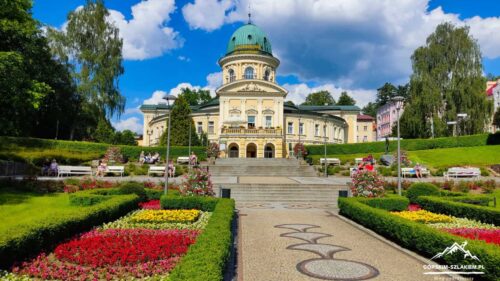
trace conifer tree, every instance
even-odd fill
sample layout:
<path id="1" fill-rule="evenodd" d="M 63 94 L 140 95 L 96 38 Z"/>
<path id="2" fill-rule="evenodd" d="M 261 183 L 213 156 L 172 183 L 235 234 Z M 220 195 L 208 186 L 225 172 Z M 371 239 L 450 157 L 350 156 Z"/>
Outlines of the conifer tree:
<path id="1" fill-rule="evenodd" d="M 170 143 L 173 146 L 189 146 L 189 128 L 191 122 L 191 145 L 194 146 L 200 145 L 200 141 L 198 136 L 196 133 L 195 126 L 193 120 L 190 115 L 191 114 L 191 110 L 187 101 L 183 95 L 180 95 L 175 101 L 172 107 L 171 118 L 172 118 L 171 122 Z M 168 122 L 168 119 L 166 128 L 164 132 L 160 138 L 160 144 L 164 146 L 167 142 Z"/>

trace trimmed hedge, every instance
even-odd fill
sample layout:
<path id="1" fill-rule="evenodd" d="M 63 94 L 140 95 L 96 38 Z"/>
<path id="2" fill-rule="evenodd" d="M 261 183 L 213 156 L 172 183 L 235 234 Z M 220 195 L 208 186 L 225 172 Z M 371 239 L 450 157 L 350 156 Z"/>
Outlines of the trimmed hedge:
<path id="1" fill-rule="evenodd" d="M 449 198 L 447 198 L 447 200 L 469 204 L 483 206 L 489 206 L 489 202 L 493 200 L 490 196 L 484 195 L 467 195 L 463 196 L 457 196 Z"/>
<path id="2" fill-rule="evenodd" d="M 423 224 L 411 221 L 391 214 L 387 211 L 371 207 L 361 203 L 355 198 L 339 198 L 339 204 L 340 214 L 351 219 L 406 248 L 416 251 L 429 258 L 442 251 L 456 242 L 461 243 L 465 238 L 458 237 L 429 227 Z M 480 262 L 485 268 L 485 274 L 481 277 L 487 280 L 497 280 L 500 276 L 500 251 L 498 251 L 498 246 L 481 241 L 468 239 L 467 249 L 479 258 Z M 475 261 L 468 259 L 464 259 L 462 254 L 457 253 L 452 255 L 447 255 L 440 259 L 440 262 L 451 265 L 458 265 L 475 264 Z"/>
<path id="3" fill-rule="evenodd" d="M 458 202 L 454 202 L 449 200 L 449 198 L 445 198 L 430 196 L 422 196 L 417 198 L 417 203 L 425 209 L 433 212 L 450 215 L 458 217 L 463 217 L 475 220 L 500 226 L 500 210 L 496 208 L 481 206 Z"/>
<path id="4" fill-rule="evenodd" d="M 80 206 L 91 206 L 110 199 L 112 197 L 108 196 L 107 196 L 92 194 L 85 193 L 81 192 L 83 193 L 77 193 L 69 195 L 69 200 L 71 205 Z"/>
<path id="5" fill-rule="evenodd" d="M 162 196 L 160 201 L 162 209 L 198 209 L 198 210 L 211 212 L 215 210 L 217 204 L 220 199 L 210 197 L 190 196 L 182 197 L 176 196 L 169 195 L 165 196 Z"/>
<path id="6" fill-rule="evenodd" d="M 70 164 L 74 165 L 93 160 L 102 157 L 110 146 L 116 146 L 120 148 L 124 158 L 137 160 L 141 152 L 150 153 L 159 152 L 162 157 L 164 157 L 165 147 L 149 147 L 118 145 L 114 145 L 99 143 L 76 141 L 54 140 L 33 138 L 11 137 L 0 136 L 0 159 L 25 162 L 37 166 L 41 166 L 46 158 L 55 158 L 61 164 Z M 174 159 L 180 156 L 188 156 L 189 150 L 188 146 L 174 146 L 170 148 L 170 157 Z M 196 146 L 191 148 L 197 155 L 199 160 L 204 160 L 206 157 L 206 147 Z"/>
<path id="7" fill-rule="evenodd" d="M 406 196 L 410 201 L 412 203 L 416 203 L 416 199 L 420 196 L 433 195 L 439 195 L 440 193 L 439 188 L 436 186 L 430 183 L 420 182 L 416 182 L 418 183 L 413 183 L 410 187 L 406 192 Z"/>
<path id="8" fill-rule="evenodd" d="M 21 261 L 55 245 L 61 241 L 79 233 L 86 231 L 97 225 L 116 219 L 137 208 L 139 198 L 135 195 L 123 195 L 121 196 L 115 196 L 106 201 L 87 208 L 83 208 L 80 212 L 67 215 L 62 214 L 51 218 L 47 220 L 35 222 L 29 225 L 24 225 L 12 228 L 8 236 L 0 237 L 0 268 L 6 269 L 17 261 Z"/>
<path id="9" fill-rule="evenodd" d="M 357 200 L 362 203 L 370 206 L 375 208 L 382 209 L 389 211 L 400 211 L 407 210 L 408 208 L 409 202 L 408 198 L 401 196 L 390 196 L 392 197 L 378 198 L 368 198 L 356 197 Z"/>
<path id="10" fill-rule="evenodd" d="M 401 140 L 401 149 L 409 151 L 434 149 L 439 148 L 466 147 L 490 145 L 500 144 L 500 137 L 491 137 L 487 134 L 481 134 L 479 135 L 475 135 L 456 137 L 449 137 L 430 139 L 405 139 Z M 385 152 L 385 141 L 381 141 L 377 142 L 365 143 L 343 144 L 327 145 L 327 154 L 330 155 L 364 153 L 381 153 Z M 316 155 L 324 155 L 324 145 L 309 145 L 306 146 L 309 156 Z M 389 151 L 395 151 L 397 148 L 397 141 L 391 141 L 389 147 Z"/>
<path id="11" fill-rule="evenodd" d="M 187 200 L 186 206 L 193 204 L 189 208 L 200 206 L 198 202 L 203 202 L 202 206 L 208 208 L 203 210 L 208 211 L 212 206 L 213 202 L 215 202 L 213 213 L 206 228 L 197 238 L 196 243 L 190 247 L 187 253 L 170 274 L 168 280 L 173 281 L 183 281 L 187 280 L 192 281 L 209 281 L 223 280 L 225 267 L 229 257 L 232 241 L 232 237 L 231 226 L 234 214 L 234 200 L 230 199 L 225 199 L 201 200 L 197 202 L 194 200 L 189 200 L 189 198 L 200 198 L 198 197 L 184 197 L 179 200 Z M 162 203 L 174 203 L 180 205 L 177 200 L 171 200 L 165 196 L 162 199 Z"/>

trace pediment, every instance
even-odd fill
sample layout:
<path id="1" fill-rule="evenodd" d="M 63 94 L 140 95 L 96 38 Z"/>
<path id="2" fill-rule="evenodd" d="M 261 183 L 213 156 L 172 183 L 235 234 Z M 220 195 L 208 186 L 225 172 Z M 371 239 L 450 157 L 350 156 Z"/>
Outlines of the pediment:
<path id="1" fill-rule="evenodd" d="M 240 115 L 241 114 L 241 110 L 237 108 L 233 108 L 229 110 L 229 113 L 232 114 Z"/>
<path id="2" fill-rule="evenodd" d="M 265 95 L 270 94 L 268 95 L 277 94 L 281 96 L 286 96 L 287 90 L 283 88 L 277 84 L 267 81 L 257 80 L 239 80 L 234 82 L 223 85 L 215 91 L 218 93 L 241 94 Z"/>
<path id="3" fill-rule="evenodd" d="M 247 115 L 250 114 L 250 115 L 254 115 L 258 114 L 258 111 L 254 109 L 249 109 L 245 111 Z"/>
<path id="4" fill-rule="evenodd" d="M 273 115 L 275 112 L 272 110 L 268 108 L 267 108 L 261 112 L 264 114 L 269 115 Z"/>

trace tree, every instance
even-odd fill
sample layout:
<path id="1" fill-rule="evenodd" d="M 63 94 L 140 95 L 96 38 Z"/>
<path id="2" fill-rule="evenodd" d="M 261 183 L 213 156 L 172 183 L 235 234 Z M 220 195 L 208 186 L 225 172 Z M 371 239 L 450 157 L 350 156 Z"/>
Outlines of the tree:
<path id="1" fill-rule="evenodd" d="M 135 139 L 135 135 L 132 131 L 128 130 L 125 130 L 121 132 L 116 132 L 115 135 L 114 140 L 114 144 L 127 145 L 136 146 L 137 144 L 136 140 Z"/>
<path id="2" fill-rule="evenodd" d="M 488 73 L 486 77 L 487 81 L 496 81 L 500 79 L 500 75 L 495 75 L 491 73 Z"/>
<path id="3" fill-rule="evenodd" d="M 61 60 L 71 67 L 74 80 L 83 102 L 81 114 L 77 118 L 87 118 L 94 115 L 96 120 L 103 117 L 109 118 L 115 114 L 119 115 L 124 111 L 125 99 L 119 92 L 118 78 L 124 71 L 122 64 L 122 41 L 119 37 L 119 30 L 107 18 L 110 12 L 105 8 L 103 0 L 87 0 L 83 8 L 75 10 L 68 15 L 67 29 L 60 31 L 49 28 L 48 35 L 53 53 Z"/>
<path id="4" fill-rule="evenodd" d="M 290 100 L 286 101 L 285 100 L 284 105 L 292 106 L 295 106 L 294 102 Z"/>
<path id="5" fill-rule="evenodd" d="M 392 84 L 388 82 L 386 82 L 383 86 L 377 89 L 377 95 L 376 102 L 378 106 L 379 107 L 380 107 L 390 102 L 391 99 L 397 95 L 397 91 L 398 89 Z"/>
<path id="6" fill-rule="evenodd" d="M 171 133 L 170 144 L 176 146 L 185 146 L 189 145 L 189 128 L 191 122 L 191 145 L 195 146 L 200 145 L 200 141 L 196 133 L 195 126 L 193 120 L 190 115 L 191 114 L 191 110 L 187 101 L 183 95 L 179 95 L 175 101 L 172 108 L 171 117 Z M 160 138 L 160 145 L 166 145 L 167 141 L 167 137 L 168 127 Z M 167 121 L 167 127 L 168 125 L 168 119 Z"/>
<path id="7" fill-rule="evenodd" d="M 494 115 L 493 120 L 493 125 L 494 125 L 498 128 L 499 128 L 498 130 L 500 130 L 500 112 L 500 107 L 498 107 Z"/>
<path id="8" fill-rule="evenodd" d="M 350 97 L 346 91 L 342 91 L 340 96 L 338 101 L 337 101 L 336 105 L 353 106 L 357 103 L 356 102 L 352 97 Z"/>
<path id="9" fill-rule="evenodd" d="M 305 102 L 301 104 L 303 105 L 334 105 L 335 101 L 329 91 L 323 90 L 322 91 L 311 93 L 307 96 Z"/>
<path id="10" fill-rule="evenodd" d="M 197 89 L 199 90 L 187 88 L 183 88 L 181 93 L 180 95 L 184 96 L 190 106 L 193 106 L 203 104 L 209 102 L 212 98 L 209 90 L 207 90 Z"/>
<path id="11" fill-rule="evenodd" d="M 446 122 L 457 120 L 457 113 L 467 113 L 468 117 L 464 124 L 464 134 L 471 134 L 484 132 L 492 112 L 492 103 L 486 99 L 484 92 L 485 79 L 482 75 L 482 60 L 479 47 L 475 39 L 470 36 L 468 27 L 456 27 L 450 23 L 444 23 L 437 26 L 436 31 L 427 38 L 426 45 L 416 49 L 412 56 L 412 63 L 413 73 L 410 80 L 409 95 L 401 121 L 401 132 L 403 137 L 410 138 L 423 138 L 431 136 L 431 118 L 435 137 L 452 135 L 453 128 L 447 126 Z"/>
<path id="12" fill-rule="evenodd" d="M 94 140 L 98 142 L 112 144 L 114 143 L 116 138 L 115 135 L 115 130 L 111 125 L 109 121 L 103 118 L 100 118 L 97 127 L 92 136 Z"/>
<path id="13" fill-rule="evenodd" d="M 366 105 L 366 106 L 362 108 L 362 113 L 373 117 L 376 118 L 376 117 L 378 106 L 376 103 L 370 102 Z"/>

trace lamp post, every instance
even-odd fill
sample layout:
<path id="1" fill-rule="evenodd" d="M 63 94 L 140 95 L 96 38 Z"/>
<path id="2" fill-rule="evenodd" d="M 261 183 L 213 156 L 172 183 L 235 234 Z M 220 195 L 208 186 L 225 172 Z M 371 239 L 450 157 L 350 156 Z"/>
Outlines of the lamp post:
<path id="1" fill-rule="evenodd" d="M 398 178 L 397 182 L 398 186 L 398 193 L 401 197 L 402 193 L 401 188 L 401 160 L 400 139 L 400 111 L 404 101 L 404 98 L 400 96 L 396 96 L 391 99 L 391 100 L 396 107 L 397 117 L 397 146 L 398 174 Z"/>
<path id="2" fill-rule="evenodd" d="M 323 115 L 324 119 L 324 129 L 323 127 L 324 135 L 324 176 L 327 177 L 327 158 L 326 160 L 327 151 L 326 142 L 327 144 L 326 127 L 328 115 L 325 114 Z"/>
<path id="3" fill-rule="evenodd" d="M 170 148 L 170 141 L 171 121 L 171 108 L 168 108 L 170 105 L 170 101 L 175 101 L 176 97 L 172 95 L 164 95 L 166 96 L 162 99 L 166 100 L 168 110 L 168 118 L 167 139 L 166 155 L 165 180 L 164 193 L 166 196 L 168 189 L 168 184 L 169 180 L 168 173 L 169 158 Z"/>
<path id="4" fill-rule="evenodd" d="M 191 145 L 192 123 L 193 122 L 192 118 L 190 118 L 189 127 L 189 146 L 188 150 L 189 160 L 189 170 L 191 170 Z"/>
<path id="5" fill-rule="evenodd" d="M 457 126 L 459 126 L 459 124 L 463 122 L 466 121 L 468 115 L 466 114 L 468 113 L 458 113 L 457 116 L 457 122 L 462 121 L 462 122 L 458 123 Z M 461 134 L 465 134 L 464 133 L 463 131 L 465 131 L 465 127 L 464 125 L 464 129 L 462 132 L 462 129 L 459 127 L 458 127 L 460 131 L 457 130 L 457 136 Z"/>
<path id="6" fill-rule="evenodd" d="M 299 116 L 299 120 L 298 135 L 298 141 L 300 147 L 301 139 L 301 116 Z M 299 146 L 300 150 L 299 148 L 297 152 L 298 155 L 296 155 L 297 158 L 301 158 L 302 150 Z"/>

